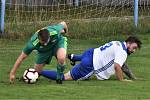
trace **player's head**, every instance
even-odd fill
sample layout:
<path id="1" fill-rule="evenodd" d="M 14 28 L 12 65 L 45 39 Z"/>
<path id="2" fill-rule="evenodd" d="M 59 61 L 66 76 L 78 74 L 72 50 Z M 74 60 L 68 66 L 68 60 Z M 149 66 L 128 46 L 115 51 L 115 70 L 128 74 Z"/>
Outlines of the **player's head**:
<path id="1" fill-rule="evenodd" d="M 125 41 L 127 45 L 127 52 L 129 56 L 130 54 L 135 52 L 139 47 L 140 50 L 142 43 L 138 38 L 134 36 L 129 36 L 131 37 L 128 37 Z"/>
<path id="2" fill-rule="evenodd" d="M 43 45 L 47 45 L 50 40 L 50 38 L 49 31 L 47 29 L 43 29 L 38 32 L 38 37 L 40 41 L 41 44 Z"/>

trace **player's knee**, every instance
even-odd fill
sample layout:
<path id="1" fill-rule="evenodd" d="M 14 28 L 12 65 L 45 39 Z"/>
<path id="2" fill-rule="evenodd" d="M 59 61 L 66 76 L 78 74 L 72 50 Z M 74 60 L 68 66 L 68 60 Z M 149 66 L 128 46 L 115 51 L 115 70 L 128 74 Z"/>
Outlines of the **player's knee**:
<path id="1" fill-rule="evenodd" d="M 57 52 L 57 57 L 58 63 L 62 65 L 63 64 L 65 63 L 66 55 L 66 49 L 62 48 L 59 48 Z"/>
<path id="2" fill-rule="evenodd" d="M 72 75 L 71 77 L 70 72 L 66 73 L 64 75 L 65 80 L 73 80 Z"/>
<path id="3" fill-rule="evenodd" d="M 57 59 L 59 64 L 63 65 L 64 63 L 65 65 L 65 57 L 60 57 L 58 58 Z"/>
<path id="4" fill-rule="evenodd" d="M 36 64 L 35 66 L 35 70 L 39 73 L 41 73 L 42 69 L 44 65 L 42 64 Z"/>
<path id="5" fill-rule="evenodd" d="M 35 70 L 39 73 L 41 73 L 42 70 L 36 67 L 35 66 Z"/>

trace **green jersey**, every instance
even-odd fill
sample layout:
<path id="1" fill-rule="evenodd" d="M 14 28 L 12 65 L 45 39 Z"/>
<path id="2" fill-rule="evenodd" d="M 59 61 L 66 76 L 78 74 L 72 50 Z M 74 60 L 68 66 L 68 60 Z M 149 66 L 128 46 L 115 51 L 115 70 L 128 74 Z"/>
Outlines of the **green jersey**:
<path id="1" fill-rule="evenodd" d="M 63 39 L 64 38 L 61 34 L 60 31 L 65 28 L 64 27 L 62 24 L 56 24 L 58 25 L 44 27 L 43 29 L 47 29 L 49 32 L 50 36 L 50 40 L 47 45 L 41 45 L 38 38 L 38 34 L 39 30 L 33 35 L 23 50 L 24 53 L 28 55 L 34 50 L 36 50 L 40 53 L 44 53 L 49 52 L 58 44 L 59 40 Z"/>

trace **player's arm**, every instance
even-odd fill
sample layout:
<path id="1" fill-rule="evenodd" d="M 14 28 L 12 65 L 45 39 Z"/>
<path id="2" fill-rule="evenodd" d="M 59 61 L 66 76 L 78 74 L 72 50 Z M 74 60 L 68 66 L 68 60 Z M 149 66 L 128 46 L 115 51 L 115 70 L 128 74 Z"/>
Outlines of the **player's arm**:
<path id="1" fill-rule="evenodd" d="M 125 75 L 129 77 L 130 79 L 135 80 L 137 79 L 133 73 L 131 69 L 130 70 L 128 66 L 125 62 L 121 68 L 122 70 L 125 74 Z"/>
<path id="2" fill-rule="evenodd" d="M 17 59 L 10 73 L 10 77 L 8 78 L 10 78 L 10 82 L 14 82 L 12 81 L 15 79 L 15 75 L 17 70 L 20 66 L 24 59 L 31 53 L 34 48 L 33 43 L 30 41 L 29 41 L 26 46 L 23 50 L 22 52 Z"/>
<path id="3" fill-rule="evenodd" d="M 124 77 L 123 78 L 123 73 L 121 67 L 118 63 L 114 63 L 114 67 L 116 76 L 118 80 L 123 81 Z"/>
<path id="4" fill-rule="evenodd" d="M 117 79 L 120 81 L 132 82 L 132 80 L 124 79 L 122 68 L 120 65 L 121 64 L 115 63 L 114 62 L 114 66 L 116 74 Z"/>
<path id="5" fill-rule="evenodd" d="M 66 33 L 67 35 L 68 31 L 68 27 L 66 23 L 66 22 L 63 21 L 58 24 L 64 25 L 62 26 L 64 27 L 63 30 L 61 30 L 61 33 Z"/>
<path id="6" fill-rule="evenodd" d="M 124 50 L 122 45 L 124 44 L 117 44 L 115 48 L 115 53 L 114 66 L 116 76 L 118 80 L 123 81 L 124 81 L 124 78 L 122 69 L 121 69 L 127 58 L 127 54 L 125 50 Z"/>
<path id="7" fill-rule="evenodd" d="M 22 52 L 17 59 L 10 73 L 10 82 L 14 82 L 13 81 L 15 77 L 16 72 L 19 67 L 23 61 L 27 56 L 24 52 Z"/>

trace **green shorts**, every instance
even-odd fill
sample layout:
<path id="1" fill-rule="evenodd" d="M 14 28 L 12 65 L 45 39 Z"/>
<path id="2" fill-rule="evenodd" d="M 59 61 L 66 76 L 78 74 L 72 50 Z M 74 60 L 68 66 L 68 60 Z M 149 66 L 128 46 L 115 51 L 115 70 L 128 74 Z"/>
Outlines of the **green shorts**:
<path id="1" fill-rule="evenodd" d="M 56 56 L 56 53 L 59 48 L 65 48 L 67 51 L 67 38 L 66 37 L 62 37 L 54 47 L 52 47 L 51 51 L 43 53 L 39 53 L 37 54 L 37 58 L 35 63 L 38 64 L 49 64 L 50 63 L 53 56 Z"/>

